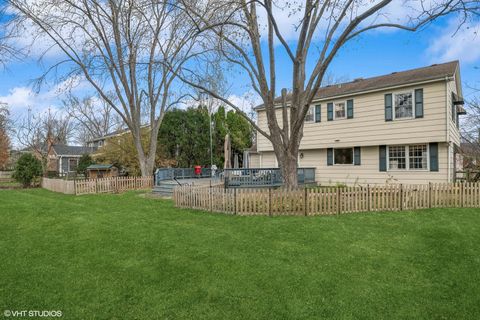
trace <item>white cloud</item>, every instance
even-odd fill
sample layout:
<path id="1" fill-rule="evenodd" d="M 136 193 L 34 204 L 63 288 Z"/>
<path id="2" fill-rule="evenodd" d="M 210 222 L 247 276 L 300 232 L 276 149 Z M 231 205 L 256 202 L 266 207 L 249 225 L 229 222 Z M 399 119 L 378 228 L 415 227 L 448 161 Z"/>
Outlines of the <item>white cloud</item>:
<path id="1" fill-rule="evenodd" d="M 6 95 L 0 95 L 0 102 L 7 103 L 12 114 L 16 118 L 25 114 L 29 109 L 36 113 L 40 113 L 45 111 L 48 109 L 61 111 L 62 107 L 61 99 L 64 97 L 66 92 L 70 92 L 80 94 L 89 88 L 88 83 L 84 80 L 78 77 L 72 77 L 53 86 L 47 88 L 37 93 L 31 87 L 23 86 L 19 86 L 11 88 Z"/>
<path id="2" fill-rule="evenodd" d="M 439 62 L 459 59 L 462 63 L 471 63 L 480 60 L 480 33 L 480 22 L 474 23 L 468 23 L 463 25 L 461 29 L 457 31 L 458 26 L 458 22 L 452 19 L 446 27 L 439 31 L 437 35 L 433 37 L 428 49 L 427 52 L 432 62 Z"/>
<path id="3" fill-rule="evenodd" d="M 254 107 L 260 104 L 261 102 L 261 98 L 256 94 L 252 92 L 245 92 L 245 93 L 241 95 L 237 95 L 233 94 L 228 97 L 228 99 L 231 103 L 239 108 L 243 111 L 247 113 L 249 113 L 252 109 Z"/>

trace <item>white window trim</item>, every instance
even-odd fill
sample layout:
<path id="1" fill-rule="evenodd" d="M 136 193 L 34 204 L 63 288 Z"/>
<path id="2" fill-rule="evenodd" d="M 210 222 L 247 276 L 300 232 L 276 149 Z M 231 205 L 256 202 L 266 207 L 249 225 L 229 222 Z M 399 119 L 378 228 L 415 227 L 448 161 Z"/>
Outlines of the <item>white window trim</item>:
<path id="1" fill-rule="evenodd" d="M 410 120 L 415 119 L 415 107 L 416 109 L 415 102 L 415 89 L 410 89 L 412 90 L 404 90 L 393 92 L 392 93 L 392 119 L 397 121 Z M 406 93 L 411 93 L 412 95 L 412 115 L 413 116 L 409 117 L 396 118 L 395 114 L 396 95 L 400 94 L 404 94 Z"/>
<path id="2" fill-rule="evenodd" d="M 387 171 L 392 172 L 403 172 L 410 171 L 417 172 L 430 171 L 430 161 L 429 144 L 427 143 L 419 143 L 417 144 L 408 144 L 392 145 L 388 145 L 387 148 L 387 152 L 386 156 L 387 160 Z M 426 147 L 427 159 L 427 167 L 424 169 L 410 169 L 410 157 L 409 153 L 411 145 L 425 145 Z M 405 146 L 406 168 L 404 169 L 390 169 L 390 147 L 394 147 L 395 146 Z"/>
<path id="3" fill-rule="evenodd" d="M 71 170 L 70 163 L 71 160 L 76 160 L 77 167 L 78 167 L 78 163 L 80 161 L 78 161 L 79 159 L 75 157 L 76 158 L 68 158 L 68 172 L 73 172 L 75 171 Z"/>
<path id="4" fill-rule="evenodd" d="M 333 164 L 336 166 L 353 166 L 355 162 L 355 154 L 354 147 L 348 147 L 342 148 L 338 147 L 340 148 L 333 148 Z M 337 149 L 351 149 L 352 151 L 352 162 L 351 164 L 347 163 L 349 164 L 338 163 L 338 165 L 335 161 L 335 153 Z"/>
<path id="5" fill-rule="evenodd" d="M 333 120 L 344 120 L 348 118 L 347 112 L 348 114 L 347 105 L 347 100 L 338 100 L 333 102 Z M 340 104 L 338 103 L 344 103 L 345 111 L 345 116 L 340 118 L 337 118 L 336 115 L 336 104 Z"/>

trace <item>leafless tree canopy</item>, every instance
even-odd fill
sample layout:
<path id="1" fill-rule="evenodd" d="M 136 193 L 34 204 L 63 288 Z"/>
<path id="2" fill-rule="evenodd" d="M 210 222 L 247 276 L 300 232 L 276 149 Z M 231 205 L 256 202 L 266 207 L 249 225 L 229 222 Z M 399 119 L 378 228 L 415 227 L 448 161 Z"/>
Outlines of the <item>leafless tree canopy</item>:
<path id="1" fill-rule="evenodd" d="M 252 87 L 261 99 L 266 110 L 268 130 L 263 130 L 253 123 L 259 133 L 263 135 L 271 141 L 287 186 L 295 186 L 297 182 L 296 174 L 299 145 L 303 135 L 304 120 L 311 102 L 323 81 L 329 65 L 346 43 L 368 31 L 381 28 L 399 29 L 413 31 L 427 27 L 432 21 L 450 14 L 457 14 L 461 19 L 460 24 L 473 16 L 478 17 L 480 4 L 477 0 L 441 0 L 437 1 L 417 0 L 402 0 L 402 18 L 392 18 L 398 7 L 393 7 L 400 1 L 386 0 L 249 0 L 208 0 L 202 1 L 180 0 L 181 6 L 189 15 L 196 25 L 199 33 L 204 35 L 207 42 L 216 47 L 218 51 L 228 63 L 243 71 L 249 77 Z M 191 85 L 206 91 L 241 112 L 238 107 L 220 95 L 204 86 L 198 73 L 192 71 L 183 73 L 181 78 Z M 286 90 L 277 88 L 277 73 L 280 68 L 291 70 L 291 92 L 287 95 Z M 276 97 L 281 90 L 283 111 L 278 120 L 275 112 Z M 294 39 L 283 31 L 286 23 L 297 16 L 292 30 Z M 280 54 L 287 57 L 290 65 L 277 65 L 277 58 Z M 287 99 L 290 108 L 287 112 Z"/>
<path id="2" fill-rule="evenodd" d="M 18 16 L 23 18 L 22 23 L 36 29 L 37 35 L 52 45 L 46 50 L 59 50 L 65 58 L 56 64 L 51 66 L 48 74 L 56 72 L 64 78 L 73 77 L 83 78 L 95 89 L 97 93 L 120 117 L 133 134 L 141 169 L 143 175 L 152 175 L 156 151 L 158 130 L 164 114 L 168 108 L 182 100 L 184 89 L 174 75 L 197 53 L 194 38 L 195 30 L 188 25 L 184 12 L 166 2 L 150 0 L 112 0 L 108 1 L 86 0 L 39 0 L 35 1 L 23 0 L 11 0 L 10 4 L 16 11 Z M 144 124 L 151 130 L 148 144 L 142 144 L 140 130 Z"/>
<path id="3" fill-rule="evenodd" d="M 87 96 L 81 99 L 73 95 L 69 95 L 63 102 L 65 111 L 71 118 L 75 124 L 75 138 L 76 142 L 85 145 L 91 140 L 98 137 L 104 136 L 111 132 L 120 128 L 123 123 L 118 115 L 109 104 L 97 96 Z"/>
<path id="4" fill-rule="evenodd" d="M 70 139 L 72 138 L 74 130 L 74 126 L 69 116 L 62 113 L 51 111 L 53 110 L 49 109 L 45 113 L 34 114 L 30 109 L 25 117 L 21 118 L 16 125 L 16 138 L 19 144 L 24 148 L 35 154 L 41 158 L 44 166 L 46 163 L 49 144 L 48 141 L 53 144 L 67 144 Z"/>

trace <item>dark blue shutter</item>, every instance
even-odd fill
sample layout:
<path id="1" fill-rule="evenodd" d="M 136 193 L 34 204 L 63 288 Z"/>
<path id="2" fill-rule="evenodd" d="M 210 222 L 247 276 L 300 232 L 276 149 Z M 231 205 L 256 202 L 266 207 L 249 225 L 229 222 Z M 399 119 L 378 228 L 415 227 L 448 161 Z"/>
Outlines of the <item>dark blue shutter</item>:
<path id="1" fill-rule="evenodd" d="M 379 145 L 379 171 L 384 172 L 388 171 L 387 170 L 387 148 L 385 145 L 381 145 L 380 147 Z"/>
<path id="2" fill-rule="evenodd" d="M 430 171 L 439 171 L 438 160 L 438 143 L 430 143 L 429 146 L 430 165 Z"/>
<path id="3" fill-rule="evenodd" d="M 385 121 L 391 121 L 393 120 L 392 101 L 392 94 L 385 94 Z"/>
<path id="4" fill-rule="evenodd" d="M 333 164 L 333 148 L 328 148 L 327 151 L 327 166 L 332 166 Z"/>
<path id="5" fill-rule="evenodd" d="M 349 119 L 353 118 L 354 112 L 354 103 L 353 99 L 349 99 L 351 100 L 347 100 L 347 118 Z"/>
<path id="6" fill-rule="evenodd" d="M 327 121 L 332 121 L 333 119 L 333 103 L 328 103 L 327 106 Z"/>
<path id="7" fill-rule="evenodd" d="M 315 122 L 321 122 L 321 105 L 316 105 L 315 108 Z"/>
<path id="8" fill-rule="evenodd" d="M 355 147 L 354 150 L 354 165 L 361 165 L 361 148 L 359 147 Z"/>
<path id="9" fill-rule="evenodd" d="M 423 89 L 416 89 L 415 92 L 415 118 L 423 118 L 424 111 L 423 104 Z"/>

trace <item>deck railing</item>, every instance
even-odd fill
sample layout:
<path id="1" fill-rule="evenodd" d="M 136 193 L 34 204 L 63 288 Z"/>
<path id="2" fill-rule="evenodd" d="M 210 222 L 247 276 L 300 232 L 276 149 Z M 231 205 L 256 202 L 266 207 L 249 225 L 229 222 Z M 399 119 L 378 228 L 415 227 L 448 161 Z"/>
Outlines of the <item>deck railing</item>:
<path id="1" fill-rule="evenodd" d="M 247 168 L 243 169 L 224 169 L 224 179 L 225 187 L 270 187 L 281 186 L 283 183 L 282 175 L 279 168 Z M 298 168 L 297 171 L 298 182 L 301 184 L 315 183 L 315 168 Z"/>
<path id="2" fill-rule="evenodd" d="M 212 177 L 212 168 L 202 168 L 200 175 L 196 175 L 194 168 L 159 168 L 155 173 L 155 185 L 158 186 L 161 181 L 168 180 L 179 179 L 202 178 L 208 178 Z M 215 170 L 215 177 L 220 177 L 222 173 L 222 170 Z"/>

